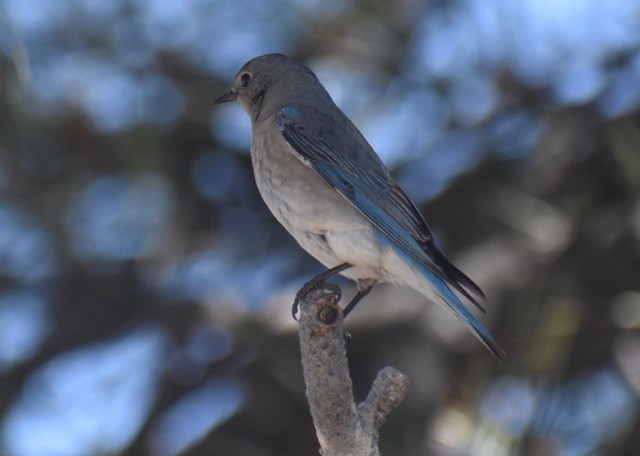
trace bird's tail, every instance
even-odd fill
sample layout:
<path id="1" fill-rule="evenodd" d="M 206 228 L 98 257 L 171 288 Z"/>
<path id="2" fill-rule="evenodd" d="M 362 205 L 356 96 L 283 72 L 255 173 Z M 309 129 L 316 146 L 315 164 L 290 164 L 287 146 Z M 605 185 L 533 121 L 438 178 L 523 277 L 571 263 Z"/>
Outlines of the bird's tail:
<path id="1" fill-rule="evenodd" d="M 473 335 L 481 341 L 484 346 L 496 356 L 499 360 L 503 361 L 506 355 L 505 351 L 501 347 L 490 333 L 474 316 L 465 306 L 460 299 L 451 289 L 441 277 L 436 274 L 427 267 L 418 263 L 414 260 L 410 258 L 410 262 L 414 268 L 418 269 L 425 280 L 416 287 L 416 291 L 428 296 L 432 296 L 434 290 L 439 296 L 443 304 L 452 311 L 455 316 L 468 328 Z"/>

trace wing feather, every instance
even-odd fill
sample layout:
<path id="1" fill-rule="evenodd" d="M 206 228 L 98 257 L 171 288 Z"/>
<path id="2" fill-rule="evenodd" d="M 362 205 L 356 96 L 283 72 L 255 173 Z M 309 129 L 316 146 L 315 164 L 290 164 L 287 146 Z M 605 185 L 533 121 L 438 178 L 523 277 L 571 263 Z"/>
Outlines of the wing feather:
<path id="1" fill-rule="evenodd" d="M 370 146 L 345 116 L 341 122 L 333 121 L 309 107 L 285 107 L 276 114 L 276 120 L 285 139 L 304 162 L 309 164 L 326 182 L 337 190 L 391 240 L 421 264 L 428 268 L 465 296 L 483 312 L 483 308 L 469 292 L 485 297 L 480 288 L 445 257 L 434 244 L 432 234 L 426 222 L 411 200 L 392 178 Z M 345 144 L 344 137 L 352 138 L 355 130 L 359 141 L 355 144 Z M 361 153 L 362 147 L 370 152 L 365 167 Z M 318 129 L 318 124 L 327 126 L 326 130 Z"/>

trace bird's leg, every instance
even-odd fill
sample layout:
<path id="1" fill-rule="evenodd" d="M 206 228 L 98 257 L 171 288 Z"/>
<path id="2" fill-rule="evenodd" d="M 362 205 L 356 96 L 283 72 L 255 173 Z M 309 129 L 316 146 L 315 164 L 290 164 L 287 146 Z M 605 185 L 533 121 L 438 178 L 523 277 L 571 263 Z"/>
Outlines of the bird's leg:
<path id="1" fill-rule="evenodd" d="M 364 297 L 369 294 L 377 282 L 377 280 L 373 279 L 365 279 L 363 280 L 358 280 L 358 292 L 346 306 L 343 311 L 343 319 L 347 317 L 347 316 Z M 349 345 L 351 341 L 351 334 L 348 332 L 344 332 L 343 336 L 345 341 L 345 346 Z"/>
<path id="2" fill-rule="evenodd" d="M 329 269 L 313 278 L 304 284 L 302 288 L 297 292 L 292 308 L 292 315 L 295 321 L 297 320 L 296 315 L 298 311 L 299 301 L 305 297 L 312 289 L 316 288 L 319 284 L 323 283 L 326 279 L 353 266 L 348 263 L 343 263 L 339 265 Z"/>
<path id="3" fill-rule="evenodd" d="M 364 297 L 369 294 L 377 282 L 376 280 L 372 279 L 367 279 L 363 280 L 358 280 L 358 292 L 343 310 L 343 318 L 346 318 L 347 316 Z"/>

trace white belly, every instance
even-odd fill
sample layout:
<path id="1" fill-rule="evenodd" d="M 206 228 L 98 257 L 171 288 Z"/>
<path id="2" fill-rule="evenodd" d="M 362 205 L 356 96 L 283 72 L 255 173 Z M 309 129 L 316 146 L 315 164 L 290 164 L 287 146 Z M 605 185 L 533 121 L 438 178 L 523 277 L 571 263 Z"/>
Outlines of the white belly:
<path id="1" fill-rule="evenodd" d="M 375 227 L 354 207 L 312 169 L 297 158 L 284 139 L 278 136 L 258 135 L 262 139 L 258 142 L 254 131 L 254 141 L 252 145 L 252 160 L 257 186 L 262 197 L 271 211 L 278 220 L 306 251 L 327 267 L 331 267 L 347 262 L 354 266 L 343 272 L 344 276 L 354 279 L 365 278 L 380 278 L 382 257 Z"/>

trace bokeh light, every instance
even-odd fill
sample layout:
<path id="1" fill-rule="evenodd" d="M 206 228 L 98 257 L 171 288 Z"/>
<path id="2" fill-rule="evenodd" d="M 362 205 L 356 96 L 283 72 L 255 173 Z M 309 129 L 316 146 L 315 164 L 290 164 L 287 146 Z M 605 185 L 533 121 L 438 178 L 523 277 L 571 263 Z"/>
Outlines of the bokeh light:
<path id="1" fill-rule="evenodd" d="M 280 51 L 308 63 L 336 102 L 359 128 L 424 214 L 445 252 L 486 291 L 488 315 L 481 317 L 510 355 L 506 364 L 495 363 L 455 321 L 406 290 L 381 286 L 354 312 L 353 343 L 348 347 L 356 387 L 362 389 L 381 366 L 390 364 L 412 373 L 411 397 L 391 416 L 380 437 L 384 454 L 475 455 L 629 455 L 639 453 L 640 340 L 640 281 L 640 6 L 636 0 L 463 0 L 452 2 L 185 0 L 0 0 L 0 453 L 12 456 L 251 454 L 311 454 L 318 449 L 304 398 L 290 315 L 291 298 L 300 285 L 321 270 L 273 219 L 261 200 L 252 175 L 250 119 L 237 104 L 211 105 L 228 88 L 241 65 L 256 55 Z M 347 296 L 354 292 L 347 281 L 338 281 Z"/>

